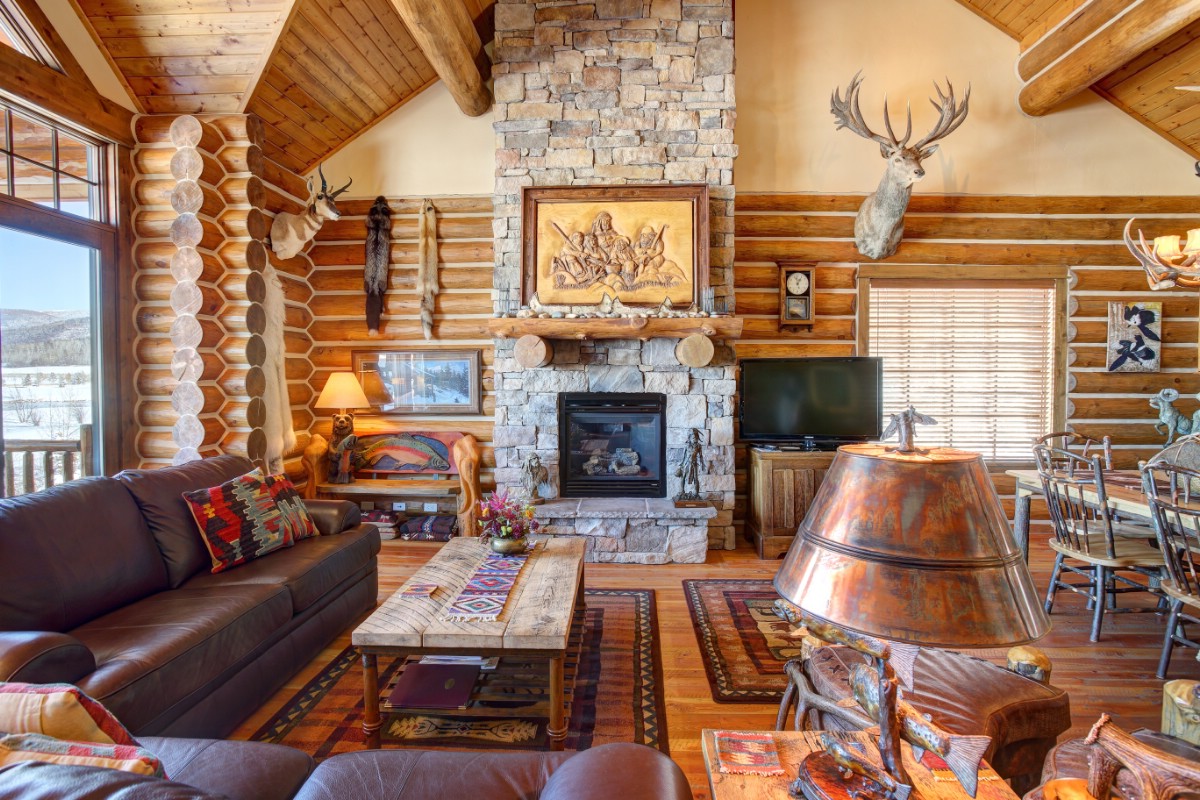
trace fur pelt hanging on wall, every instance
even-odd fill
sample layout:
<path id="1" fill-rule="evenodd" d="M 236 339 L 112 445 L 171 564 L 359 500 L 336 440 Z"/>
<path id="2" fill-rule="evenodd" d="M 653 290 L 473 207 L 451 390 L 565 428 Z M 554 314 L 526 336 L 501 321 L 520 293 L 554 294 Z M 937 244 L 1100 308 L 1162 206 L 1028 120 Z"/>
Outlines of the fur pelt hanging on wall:
<path id="1" fill-rule="evenodd" d="M 420 298 L 420 314 L 423 333 L 427 340 L 432 338 L 433 327 L 434 297 L 438 291 L 436 214 L 432 200 L 425 199 L 423 203 L 419 219 L 418 236 L 419 242 L 417 287 Z"/>
<path id="2" fill-rule="evenodd" d="M 266 440 L 266 460 L 269 471 L 277 473 L 282 471 L 284 456 L 295 448 L 297 439 L 293 427 L 292 414 L 286 379 L 286 352 L 284 340 L 285 312 L 283 289 L 275 269 L 269 262 L 262 272 L 267 290 L 262 304 L 266 319 L 263 337 L 266 353 L 263 368 L 265 378 L 263 396 L 266 413 L 263 429 Z"/>
<path id="3" fill-rule="evenodd" d="M 388 273 L 390 264 L 391 222 L 391 210 L 385 197 L 379 196 L 375 200 L 368 214 L 365 254 L 364 287 L 366 294 L 366 317 L 369 336 L 379 336 L 380 318 L 384 308 L 384 297 L 388 284 Z"/>

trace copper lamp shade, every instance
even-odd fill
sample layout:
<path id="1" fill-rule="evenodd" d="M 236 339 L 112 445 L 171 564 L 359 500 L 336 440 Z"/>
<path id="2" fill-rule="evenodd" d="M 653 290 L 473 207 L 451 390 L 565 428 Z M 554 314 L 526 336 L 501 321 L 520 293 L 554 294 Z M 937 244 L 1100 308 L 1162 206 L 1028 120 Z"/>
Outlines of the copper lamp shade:
<path id="1" fill-rule="evenodd" d="M 853 445 L 840 448 L 773 583 L 780 595 L 813 616 L 857 632 L 886 639 L 937 647 L 980 648 L 1021 644 L 1041 638 L 1050 627 L 981 456 L 961 450 L 939 449 L 903 454 L 886 450 L 883 445 Z"/>

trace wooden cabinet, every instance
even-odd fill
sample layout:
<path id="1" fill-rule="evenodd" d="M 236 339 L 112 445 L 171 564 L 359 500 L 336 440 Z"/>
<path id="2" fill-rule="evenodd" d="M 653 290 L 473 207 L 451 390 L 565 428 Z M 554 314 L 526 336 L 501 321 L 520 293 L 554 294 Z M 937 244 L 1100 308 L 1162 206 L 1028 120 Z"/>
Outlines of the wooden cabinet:
<path id="1" fill-rule="evenodd" d="M 747 532 L 753 542 L 760 558 L 771 559 L 780 557 L 786 553 L 836 453 L 776 450 L 751 447 L 750 452 L 750 464 L 748 480 L 748 495 Z"/>

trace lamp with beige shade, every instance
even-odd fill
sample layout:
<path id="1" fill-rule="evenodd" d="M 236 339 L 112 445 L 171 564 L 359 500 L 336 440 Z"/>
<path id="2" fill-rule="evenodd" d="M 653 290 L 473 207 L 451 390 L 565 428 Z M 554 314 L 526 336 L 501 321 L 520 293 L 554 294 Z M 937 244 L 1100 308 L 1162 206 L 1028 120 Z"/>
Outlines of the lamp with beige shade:
<path id="1" fill-rule="evenodd" d="M 369 408 L 371 404 L 357 378 L 350 372 L 334 372 L 330 376 L 314 406 L 319 409 L 337 409 L 332 418 L 332 439 L 328 450 L 329 466 L 329 481 L 333 483 L 353 483 L 353 469 L 352 458 L 357 439 L 354 433 L 353 409 Z"/>

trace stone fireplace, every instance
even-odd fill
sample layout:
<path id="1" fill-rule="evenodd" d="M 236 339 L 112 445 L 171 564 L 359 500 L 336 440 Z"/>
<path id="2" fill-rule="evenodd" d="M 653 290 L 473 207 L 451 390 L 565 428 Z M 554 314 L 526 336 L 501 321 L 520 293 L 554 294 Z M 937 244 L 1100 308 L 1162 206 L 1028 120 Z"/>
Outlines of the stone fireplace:
<path id="1" fill-rule="evenodd" d="M 494 56 L 496 156 L 494 305 L 498 313 L 519 307 L 521 300 L 521 188 L 527 186 L 703 182 L 709 186 L 709 279 L 718 307 L 733 310 L 733 145 L 734 105 L 732 0 L 497 0 Z M 535 451 L 550 470 L 557 498 L 537 509 L 548 533 L 587 536 L 589 560 L 638 563 L 703 562 L 706 548 L 732 548 L 734 491 L 733 400 L 735 385 L 733 349 L 718 340 L 712 363 L 702 368 L 683 367 L 675 356 L 676 338 L 557 339 L 550 364 L 524 369 L 514 359 L 514 338 L 497 338 L 494 367 L 496 480 L 499 488 L 519 487 L 522 462 Z M 580 498 L 563 458 L 581 458 L 611 486 L 653 460 L 635 446 L 615 443 L 632 432 L 612 427 L 577 456 L 568 456 L 559 396 L 583 393 L 664 396 L 663 463 L 655 464 L 665 481 L 654 498 L 623 493 Z M 669 498 L 681 490 L 675 471 L 691 428 L 700 431 L 706 470 L 700 488 L 711 508 L 675 509 Z"/>

